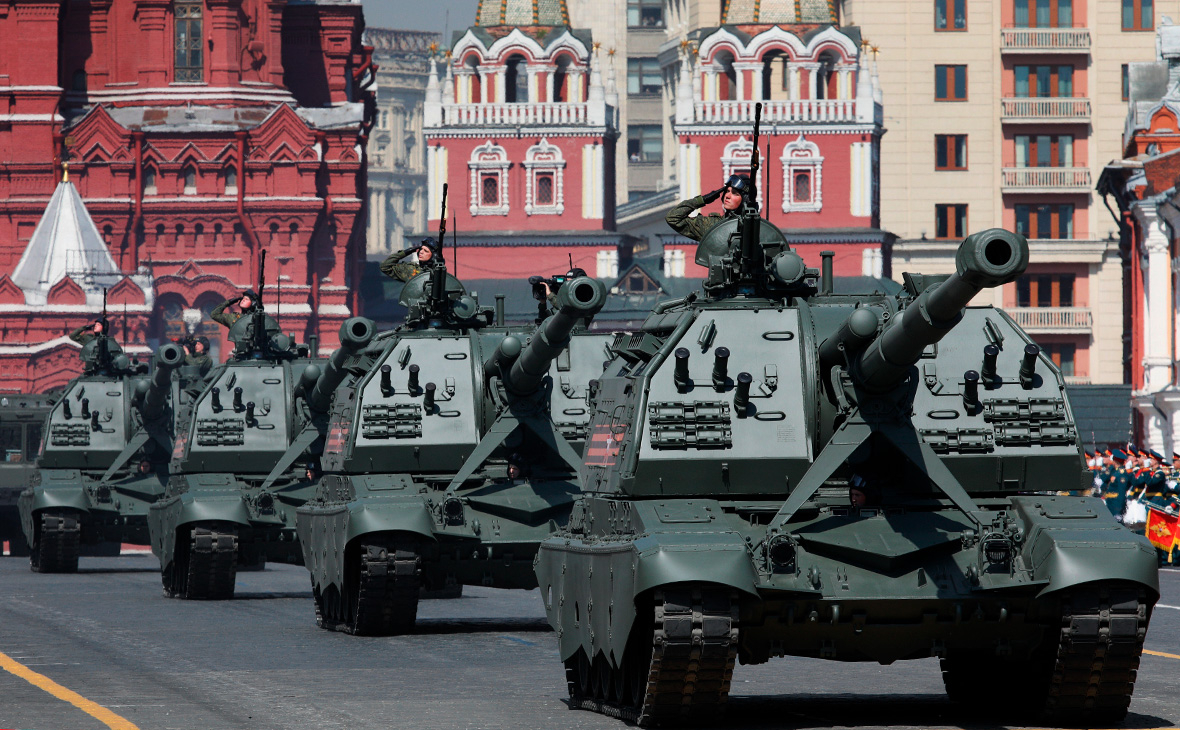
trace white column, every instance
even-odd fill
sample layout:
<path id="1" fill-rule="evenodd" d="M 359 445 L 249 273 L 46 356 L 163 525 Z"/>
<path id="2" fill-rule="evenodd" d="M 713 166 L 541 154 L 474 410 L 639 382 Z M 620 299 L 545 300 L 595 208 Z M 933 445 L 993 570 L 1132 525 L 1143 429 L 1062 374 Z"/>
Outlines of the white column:
<path id="1" fill-rule="evenodd" d="M 799 99 L 801 94 L 801 67 L 796 64 L 790 64 L 787 68 L 786 72 L 789 79 L 789 87 L 788 94 L 790 99 Z"/>
<path id="2" fill-rule="evenodd" d="M 706 76 L 703 92 L 703 101 L 714 101 L 718 100 L 718 72 L 712 67 L 708 67 L 705 72 Z"/>
<path id="3" fill-rule="evenodd" d="M 742 80 L 739 84 L 739 91 L 738 98 L 742 100 L 763 100 L 762 92 L 763 86 L 762 79 L 764 66 L 760 63 L 735 63 L 734 68 L 738 78 Z M 751 72 L 751 83 L 753 87 L 745 93 L 741 93 L 744 87 L 746 72 Z"/>
<path id="4" fill-rule="evenodd" d="M 1173 298 L 1171 290 L 1170 241 L 1163 221 L 1154 207 L 1142 206 L 1145 235 L 1143 246 L 1147 253 L 1146 290 L 1147 295 L 1144 340 L 1145 389 L 1149 392 L 1156 392 L 1172 384 L 1172 360 L 1170 352 L 1171 304 Z"/>
<path id="5" fill-rule="evenodd" d="M 478 99 L 473 98 L 473 103 L 479 103 L 488 101 L 492 96 L 491 90 L 489 84 L 493 83 L 493 75 L 487 70 L 481 68 L 478 72 L 480 74 L 481 84 L 480 95 Z"/>

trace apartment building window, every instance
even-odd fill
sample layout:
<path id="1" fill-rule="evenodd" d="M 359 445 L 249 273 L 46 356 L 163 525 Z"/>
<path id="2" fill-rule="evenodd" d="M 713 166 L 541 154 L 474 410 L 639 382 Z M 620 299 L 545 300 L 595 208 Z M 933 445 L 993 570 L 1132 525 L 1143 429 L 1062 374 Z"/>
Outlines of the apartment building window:
<path id="1" fill-rule="evenodd" d="M 646 162 L 662 162 L 662 127 L 658 125 L 628 125 L 628 161 L 639 163 Z"/>
<path id="2" fill-rule="evenodd" d="M 1064 376 L 1071 376 L 1075 375 L 1075 365 L 1076 345 L 1071 343 L 1051 343 L 1041 345 L 1042 351 L 1058 368 Z"/>
<path id="3" fill-rule="evenodd" d="M 1129 64 L 1121 64 L 1121 84 L 1122 96 L 1121 94 L 1122 101 L 1130 101 L 1129 84 Z"/>
<path id="4" fill-rule="evenodd" d="M 964 170 L 968 169 L 967 156 L 967 135 L 935 135 L 936 153 L 936 170 Z"/>
<path id="5" fill-rule="evenodd" d="M 634 28 L 664 28 L 663 0 L 627 0 L 627 12 L 628 26 Z"/>
<path id="6" fill-rule="evenodd" d="M 935 12 L 935 30 L 940 31 L 962 31 L 967 29 L 967 23 L 966 10 L 967 0 L 934 0 Z"/>
<path id="7" fill-rule="evenodd" d="M 1072 5 L 1072 0 L 1015 0 L 1014 7 L 1014 26 L 1024 28 L 1068 28 L 1073 26 Z"/>
<path id="8" fill-rule="evenodd" d="M 174 33 L 175 55 L 175 80 L 181 82 L 203 82 L 202 31 L 203 2 L 184 1 L 174 3 L 175 25 Z"/>
<path id="9" fill-rule="evenodd" d="M 1015 95 L 1020 98 L 1049 97 L 1073 97 L 1073 65 L 1018 65 L 1014 68 L 1015 84 Z"/>
<path id="10" fill-rule="evenodd" d="M 967 65 L 943 65 L 935 66 L 935 87 L 936 101 L 965 101 L 967 97 Z"/>
<path id="11" fill-rule="evenodd" d="M 1073 221 L 1075 205 L 1071 204 L 1017 204 L 1015 207 L 1017 232 L 1029 238 L 1038 239 L 1073 239 Z"/>
<path id="12" fill-rule="evenodd" d="M 662 76 L 658 60 L 654 58 L 629 58 L 627 63 L 628 73 L 628 94 L 634 95 L 643 94 L 658 94 L 662 89 Z"/>
<path id="13" fill-rule="evenodd" d="M 1154 29 L 1153 6 L 1153 0 L 1122 0 L 1122 30 L 1127 31 L 1149 31 Z"/>
<path id="14" fill-rule="evenodd" d="M 1072 151 L 1074 139 L 1072 135 L 1017 135 L 1015 138 L 1017 167 L 1073 167 Z"/>
<path id="15" fill-rule="evenodd" d="M 1074 307 L 1075 274 L 1031 274 L 1020 277 L 1017 281 L 1017 306 L 1022 307 Z"/>
<path id="16" fill-rule="evenodd" d="M 936 204 L 936 238 L 945 239 L 963 238 L 966 234 L 967 222 L 967 204 Z"/>

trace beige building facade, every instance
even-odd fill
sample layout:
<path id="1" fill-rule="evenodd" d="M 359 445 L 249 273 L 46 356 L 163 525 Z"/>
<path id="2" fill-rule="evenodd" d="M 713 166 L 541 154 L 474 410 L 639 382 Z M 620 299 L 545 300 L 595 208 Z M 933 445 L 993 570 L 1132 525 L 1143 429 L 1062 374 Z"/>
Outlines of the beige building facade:
<path id="1" fill-rule="evenodd" d="M 368 161 L 369 201 L 367 235 L 367 254 L 372 257 L 382 257 L 393 251 L 404 249 L 406 236 L 425 231 L 428 218 L 426 180 L 426 160 L 423 121 L 423 107 L 429 75 L 428 58 L 438 52 L 441 34 L 430 32 L 368 28 L 365 36 L 366 42 L 374 47 L 373 59 L 378 66 L 377 114 L 370 138 Z"/>
<path id="2" fill-rule="evenodd" d="M 1126 112 L 1126 64 L 1156 59 L 1155 27 L 1167 16 L 1180 19 L 1180 1 L 1168 0 L 842 0 L 842 22 L 859 26 L 875 53 L 884 99 L 886 133 L 882 145 L 882 227 L 900 236 L 893 250 L 893 271 L 949 272 L 956 243 L 966 233 L 1000 225 L 1027 234 L 1032 252 L 1029 273 L 1021 280 L 992 295 L 1035 339 L 1075 383 L 1124 383 L 1123 265 L 1119 255 L 1118 225 L 1094 187 L 1105 164 L 1120 157 Z"/>

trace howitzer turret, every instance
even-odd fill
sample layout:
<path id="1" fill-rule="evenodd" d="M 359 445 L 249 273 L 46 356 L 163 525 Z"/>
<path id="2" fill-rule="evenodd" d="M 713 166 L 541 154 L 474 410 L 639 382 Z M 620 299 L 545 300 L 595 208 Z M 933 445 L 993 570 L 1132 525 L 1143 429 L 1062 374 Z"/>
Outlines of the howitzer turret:
<path id="1" fill-rule="evenodd" d="M 588 277 L 580 277 L 563 285 L 556 295 L 555 312 L 541 324 L 529 343 L 506 371 L 504 381 L 506 388 L 514 394 L 523 395 L 535 392 L 546 374 L 553 360 L 568 344 L 571 332 L 579 322 L 598 313 L 605 304 L 607 292 L 604 284 Z"/>
<path id="2" fill-rule="evenodd" d="M 999 228 L 970 235 L 960 246 L 956 256 L 956 272 L 944 281 L 928 288 L 878 337 L 866 347 L 857 359 L 854 369 L 858 383 L 867 390 L 881 392 L 894 387 L 921 356 L 927 347 L 938 342 L 962 319 L 963 311 L 973 297 L 985 288 L 993 288 L 1015 280 L 1026 270 L 1029 257 L 1027 239 Z"/>
<path id="3" fill-rule="evenodd" d="M 185 363 L 185 355 L 183 349 L 178 345 L 170 343 L 158 348 L 153 358 L 153 373 L 150 381 L 146 381 L 146 389 L 139 403 L 140 411 L 145 421 L 153 421 L 161 417 L 164 413 L 170 391 L 173 370 Z"/>
<path id="4" fill-rule="evenodd" d="M 371 341 L 376 331 L 374 323 L 367 318 L 355 317 L 347 320 L 341 325 L 340 338 L 341 345 L 329 358 L 326 366 L 312 387 L 304 390 L 308 404 L 315 412 L 324 413 L 330 410 L 332 395 L 347 374 L 344 368 L 345 362 Z"/>

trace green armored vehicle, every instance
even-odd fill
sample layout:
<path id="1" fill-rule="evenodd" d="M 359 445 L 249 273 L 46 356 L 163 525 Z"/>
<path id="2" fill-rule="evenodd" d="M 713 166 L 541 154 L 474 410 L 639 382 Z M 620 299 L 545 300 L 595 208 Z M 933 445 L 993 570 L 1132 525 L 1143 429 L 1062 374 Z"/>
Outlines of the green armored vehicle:
<path id="1" fill-rule="evenodd" d="M 100 334 L 84 345 L 80 354 L 86 366 L 83 375 L 71 381 L 47 417 L 44 441 L 34 476 L 18 500 L 23 531 L 31 549 L 31 568 L 38 572 L 76 572 L 80 553 L 87 547 L 106 546 L 116 555 L 121 542 L 147 543 L 147 511 L 164 491 L 177 411 L 182 405 L 190 378 L 183 371 L 184 351 L 174 343 L 157 348 L 150 377 L 146 366 L 136 366 L 109 335 Z"/>
<path id="2" fill-rule="evenodd" d="M 575 477 L 588 414 L 586 403 L 588 384 L 600 371 L 609 336 L 580 329 L 605 304 L 605 286 L 581 275 L 565 281 L 554 296 L 551 315 L 537 327 L 507 328 L 466 294 L 461 283 L 437 265 L 408 281 L 400 298 L 409 311 L 406 325 L 376 336 L 368 347 L 348 357 L 334 357 L 328 368 L 349 373 L 336 395 L 323 461 L 324 472 L 318 496 L 297 510 L 300 541 L 312 582 L 319 626 L 368 636 L 412 631 L 420 590 L 440 592 L 464 585 L 535 588 L 532 564 L 538 543 L 564 522 L 578 492 Z"/>
<path id="3" fill-rule="evenodd" d="M 52 395 L 15 394 L 0 397 L 0 540 L 9 542 L 9 556 L 29 556 L 28 544 L 22 532 L 18 501 L 19 496 L 35 474 L 45 421 L 58 396 Z"/>
<path id="4" fill-rule="evenodd" d="M 266 560 L 299 563 L 293 511 L 314 493 L 314 472 L 327 421 L 326 407 L 332 390 L 322 359 L 310 356 L 306 345 L 296 346 L 259 304 L 232 325 L 229 336 L 236 346 L 232 358 L 209 373 L 207 385 L 189 407 L 185 427 L 176 439 L 166 493 L 149 511 L 151 548 L 160 561 L 164 589 L 167 596 L 188 599 L 227 599 L 233 596 L 237 570 L 260 567 Z M 341 327 L 342 350 L 364 346 L 373 333 L 367 321 L 351 318 Z M 327 393 L 323 401 L 313 399 L 313 393 Z"/>
<path id="5" fill-rule="evenodd" d="M 541 545 L 535 570 L 549 621 L 556 632 L 573 705 L 651 725 L 696 719 L 725 707 L 735 662 L 760 663 L 779 655 L 880 663 L 939 656 L 947 691 L 954 701 L 1010 710 L 1030 722 L 1041 712 L 1084 722 L 1114 723 L 1127 711 L 1151 610 L 1160 593 L 1154 555 L 1147 541 L 1118 525 L 1099 499 L 1042 496 L 1083 486 L 1086 470 L 1062 375 L 1006 313 L 991 306 L 968 306 L 979 291 L 1015 280 L 1027 267 L 1026 239 L 997 229 L 972 235 L 959 247 L 953 276 L 906 276 L 902 294 L 831 295 L 830 276 L 808 269 L 779 232 L 748 205 L 741 216 L 710 231 L 698 248 L 698 262 L 710 268 L 703 295 L 660 305 L 637 332 L 615 339 L 612 360 L 592 392 L 590 432 L 580 476 L 584 492 L 564 528 Z"/>

